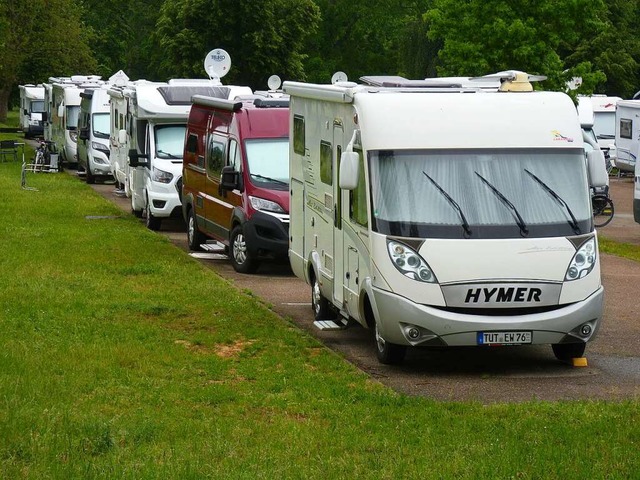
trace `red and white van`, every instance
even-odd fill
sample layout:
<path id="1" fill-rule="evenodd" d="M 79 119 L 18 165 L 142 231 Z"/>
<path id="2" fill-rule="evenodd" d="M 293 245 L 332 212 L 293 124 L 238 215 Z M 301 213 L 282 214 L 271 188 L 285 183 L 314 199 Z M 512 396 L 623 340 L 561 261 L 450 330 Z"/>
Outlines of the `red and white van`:
<path id="1" fill-rule="evenodd" d="M 226 246 L 234 269 L 242 273 L 254 273 L 262 259 L 273 258 L 288 262 L 289 191 L 289 96 L 256 95 L 230 100 L 194 95 L 186 132 L 183 166 L 182 209 L 188 228 L 188 241 L 190 250 L 199 250 L 209 237 Z"/>

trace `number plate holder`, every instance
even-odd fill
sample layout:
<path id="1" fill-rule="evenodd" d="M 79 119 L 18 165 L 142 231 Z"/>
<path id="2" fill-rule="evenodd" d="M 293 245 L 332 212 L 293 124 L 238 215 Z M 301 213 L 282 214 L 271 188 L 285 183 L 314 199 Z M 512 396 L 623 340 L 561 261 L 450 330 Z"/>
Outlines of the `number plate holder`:
<path id="1" fill-rule="evenodd" d="M 532 343 L 532 331 L 491 331 L 489 332 L 477 332 L 477 344 L 480 345 L 494 346 L 505 345 L 523 345 Z"/>

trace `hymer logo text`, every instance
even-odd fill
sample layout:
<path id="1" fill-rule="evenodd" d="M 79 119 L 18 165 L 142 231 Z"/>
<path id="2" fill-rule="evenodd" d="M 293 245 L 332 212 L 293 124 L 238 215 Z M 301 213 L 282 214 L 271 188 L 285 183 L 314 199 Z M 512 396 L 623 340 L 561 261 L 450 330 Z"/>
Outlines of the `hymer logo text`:
<path id="1" fill-rule="evenodd" d="M 477 303 L 482 302 L 486 303 L 493 302 L 497 303 L 516 302 L 540 302 L 540 297 L 542 292 L 539 288 L 519 287 L 496 287 L 494 288 L 474 288 L 468 289 L 467 294 L 465 299 L 465 303 Z"/>

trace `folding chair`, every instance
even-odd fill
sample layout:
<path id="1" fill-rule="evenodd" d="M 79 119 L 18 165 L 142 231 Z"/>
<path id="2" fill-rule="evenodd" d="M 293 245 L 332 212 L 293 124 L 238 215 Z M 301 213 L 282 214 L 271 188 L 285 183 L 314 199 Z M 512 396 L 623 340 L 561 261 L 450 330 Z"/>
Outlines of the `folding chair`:
<path id="1" fill-rule="evenodd" d="M 14 161 L 18 161 L 18 143 L 14 140 L 2 140 L 0 143 L 0 158 L 2 162 L 6 161 L 7 156 L 12 157 Z"/>

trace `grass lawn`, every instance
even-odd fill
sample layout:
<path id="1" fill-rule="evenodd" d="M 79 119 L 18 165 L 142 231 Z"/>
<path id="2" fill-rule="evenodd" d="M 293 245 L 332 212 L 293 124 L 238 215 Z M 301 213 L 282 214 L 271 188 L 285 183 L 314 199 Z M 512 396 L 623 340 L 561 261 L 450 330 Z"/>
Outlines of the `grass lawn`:
<path id="1" fill-rule="evenodd" d="M 72 177 L 64 174 L 29 174 L 27 183 L 38 191 L 21 190 L 19 164 L 0 164 L 0 479 L 130 479 L 324 479 L 485 478 L 552 479 L 638 478 L 640 467 L 640 402 L 575 402 L 507 404 L 445 403 L 400 395 L 376 382 L 315 340 L 215 274 Z"/>

